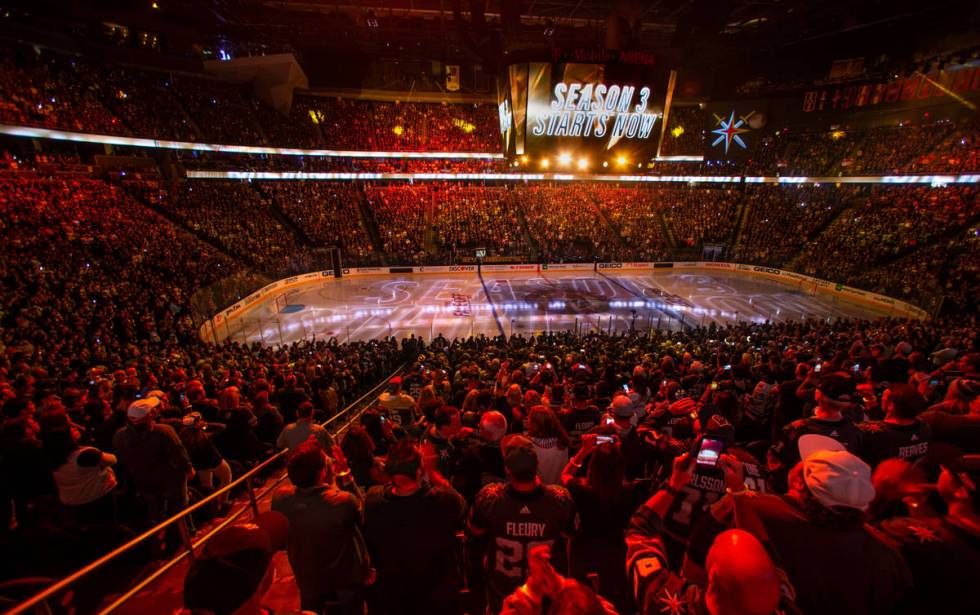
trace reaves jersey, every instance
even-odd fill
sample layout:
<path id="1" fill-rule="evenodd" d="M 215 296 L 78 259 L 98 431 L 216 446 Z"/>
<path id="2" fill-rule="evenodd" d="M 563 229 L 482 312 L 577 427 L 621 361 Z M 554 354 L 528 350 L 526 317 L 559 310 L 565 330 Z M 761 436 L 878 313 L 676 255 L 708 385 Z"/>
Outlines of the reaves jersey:
<path id="1" fill-rule="evenodd" d="M 487 572 L 488 598 L 494 611 L 499 611 L 503 600 L 524 582 L 529 572 L 528 553 L 531 548 L 540 545 L 549 545 L 551 549 L 551 560 L 558 572 L 566 572 L 564 536 L 575 534 L 578 524 L 578 517 L 570 493 L 562 487 L 551 485 L 540 485 L 531 492 L 518 492 L 508 483 L 494 483 L 483 488 L 477 495 L 471 512 L 470 525 L 479 530 L 485 530 L 484 568 Z"/>
<path id="2" fill-rule="evenodd" d="M 902 425 L 881 421 L 869 421 L 857 424 L 863 435 L 862 450 L 860 456 L 874 468 L 881 460 L 892 458 L 901 458 L 913 463 L 928 454 L 930 440 L 932 436 L 931 429 L 926 423 L 916 420 L 912 425 Z"/>

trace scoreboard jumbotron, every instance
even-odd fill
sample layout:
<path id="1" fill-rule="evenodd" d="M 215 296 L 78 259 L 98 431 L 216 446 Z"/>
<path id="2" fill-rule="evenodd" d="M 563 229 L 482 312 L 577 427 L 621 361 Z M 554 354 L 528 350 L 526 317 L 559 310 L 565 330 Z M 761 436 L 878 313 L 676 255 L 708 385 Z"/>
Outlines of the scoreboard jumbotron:
<path id="1" fill-rule="evenodd" d="M 663 131 L 664 108 L 668 105 L 674 74 L 652 68 L 622 64 L 523 62 L 509 65 L 497 80 L 497 98 L 503 151 L 506 158 L 516 166 L 523 164 L 529 168 L 552 171 L 622 171 L 629 167 L 635 168 L 655 158 Z"/>

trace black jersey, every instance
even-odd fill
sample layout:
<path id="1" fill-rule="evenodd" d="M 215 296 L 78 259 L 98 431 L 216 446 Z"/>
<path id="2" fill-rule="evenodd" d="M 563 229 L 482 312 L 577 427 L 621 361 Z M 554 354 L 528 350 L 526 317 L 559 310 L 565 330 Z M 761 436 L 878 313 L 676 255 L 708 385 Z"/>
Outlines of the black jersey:
<path id="1" fill-rule="evenodd" d="M 548 544 L 551 548 L 551 561 L 559 572 L 565 573 L 565 536 L 573 534 L 578 525 L 578 517 L 570 493 L 562 487 L 551 485 L 539 486 L 531 492 L 518 492 L 510 484 L 496 483 L 484 487 L 477 495 L 471 512 L 470 525 L 484 532 L 484 566 L 486 573 L 489 605 L 494 612 L 500 611 L 503 600 L 524 582 L 529 572 L 528 553 L 532 547 Z"/>
<path id="2" fill-rule="evenodd" d="M 842 444 L 848 452 L 857 455 L 861 452 L 862 440 L 862 431 L 850 420 L 831 421 L 814 417 L 797 420 L 791 423 L 783 429 L 783 438 L 773 447 L 787 469 L 792 468 L 800 459 L 798 447 L 798 439 L 804 435 L 813 434 L 826 436 L 836 440 Z"/>
<path id="3" fill-rule="evenodd" d="M 673 414 L 665 408 L 660 408 L 655 410 L 643 421 L 642 426 L 646 428 L 655 430 L 658 433 L 677 439 L 687 439 L 693 437 L 695 432 L 694 427 L 697 414 L 693 413 Z"/>
<path id="4" fill-rule="evenodd" d="M 721 498 L 726 492 L 723 470 L 717 466 L 712 467 L 696 464 L 693 475 L 689 483 L 679 490 L 664 517 L 664 529 L 669 539 L 685 544 L 695 524 L 714 502 Z M 725 452 L 742 462 L 745 474 L 745 483 L 751 491 L 762 493 L 766 493 L 766 484 L 764 468 L 749 454 L 739 449 L 730 449 Z"/>
<path id="5" fill-rule="evenodd" d="M 914 462 L 928 454 L 929 445 L 931 438 L 931 428 L 922 421 L 917 420 L 910 425 L 902 425 L 880 421 L 867 421 L 857 425 L 862 432 L 863 438 L 861 456 L 868 464 L 874 467 L 882 460 L 892 458 L 900 458 Z"/>
<path id="6" fill-rule="evenodd" d="M 587 434 L 599 424 L 601 413 L 597 407 L 592 404 L 586 407 L 577 409 L 571 408 L 564 409 L 559 416 L 560 421 L 573 443 L 573 447 L 577 447 L 581 440 L 582 435 Z"/>
<path id="7" fill-rule="evenodd" d="M 910 595 L 906 597 L 907 612 L 914 613 L 980 613 L 980 594 L 970 590 L 980 566 L 980 536 L 946 518 L 899 518 L 887 519 L 881 526 L 882 531 L 899 550 L 906 560 L 913 575 L 914 587 Z"/>

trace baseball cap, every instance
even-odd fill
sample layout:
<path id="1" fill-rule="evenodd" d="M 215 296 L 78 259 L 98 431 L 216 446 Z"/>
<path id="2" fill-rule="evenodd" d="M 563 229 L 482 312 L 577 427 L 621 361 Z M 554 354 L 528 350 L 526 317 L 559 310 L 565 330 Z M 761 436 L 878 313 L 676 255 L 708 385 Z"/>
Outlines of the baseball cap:
<path id="1" fill-rule="evenodd" d="M 826 373 L 821 376 L 817 389 L 825 396 L 835 401 L 848 402 L 854 398 L 856 388 L 856 384 L 853 377 L 845 372 L 838 371 L 836 372 Z"/>
<path id="2" fill-rule="evenodd" d="M 708 421 L 703 430 L 705 435 L 724 440 L 727 442 L 733 441 L 735 436 L 735 427 L 726 419 L 720 415 L 713 415 Z"/>
<path id="3" fill-rule="evenodd" d="M 830 509 L 847 508 L 865 511 L 875 496 L 875 490 L 871 481 L 871 468 L 863 461 L 851 453 L 844 451 L 821 450 L 810 454 L 803 462 L 803 477 L 809 491 L 819 503 Z"/>
<path id="4" fill-rule="evenodd" d="M 166 395 L 162 390 L 154 389 L 147 392 L 145 396 L 148 398 L 152 397 L 159 398 L 161 401 Z"/>
<path id="5" fill-rule="evenodd" d="M 845 445 L 831 437 L 817 434 L 807 434 L 799 437 L 797 443 L 801 460 L 804 460 L 811 455 L 817 452 L 824 451 L 846 451 Z"/>
<path id="6" fill-rule="evenodd" d="M 935 446 L 930 446 L 928 458 L 936 465 L 943 467 L 953 473 L 971 494 L 976 494 L 980 489 L 980 455 L 974 454 L 964 454 L 961 448 L 947 443 L 936 443 Z"/>
<path id="7" fill-rule="evenodd" d="M 634 402 L 628 395 L 618 395 L 611 400 L 609 408 L 613 414 L 619 417 L 630 417 L 634 415 Z"/>
<path id="8" fill-rule="evenodd" d="M 536 472 L 538 465 L 538 459 L 532 443 L 529 439 L 524 436 L 518 434 L 514 434 L 501 439 L 501 447 L 505 467 L 515 474 Z"/>
<path id="9" fill-rule="evenodd" d="M 951 383 L 950 388 L 953 389 L 955 394 L 967 400 L 972 400 L 976 398 L 980 395 L 980 382 L 963 378 L 957 378 Z"/>
<path id="10" fill-rule="evenodd" d="M 390 385 L 401 385 L 403 381 L 401 377 L 399 376 L 395 376 L 390 379 L 389 382 Z"/>
<path id="11" fill-rule="evenodd" d="M 288 520 L 282 513 L 271 511 L 260 515 L 251 523 L 233 525 L 220 533 L 207 543 L 202 556 L 192 563 L 184 580 L 183 599 L 185 608 L 212 612 L 216 615 L 229 615 L 237 610 L 255 594 L 266 575 L 274 553 L 285 548 L 288 532 Z"/>
<path id="12" fill-rule="evenodd" d="M 671 415 L 676 416 L 688 415 L 694 413 L 696 408 L 696 402 L 690 398 L 682 398 L 672 403 L 668 408 L 668 411 Z"/>
<path id="13" fill-rule="evenodd" d="M 974 510 L 980 510 L 980 455 L 974 454 L 960 455 L 945 461 L 941 464 L 952 473 L 953 473 L 960 484 L 968 493 L 972 501 Z"/>
<path id="14" fill-rule="evenodd" d="M 161 403 L 159 398 L 155 397 L 149 397 L 136 400 L 127 408 L 127 418 L 132 422 L 140 422 L 146 419 L 149 414 Z"/>

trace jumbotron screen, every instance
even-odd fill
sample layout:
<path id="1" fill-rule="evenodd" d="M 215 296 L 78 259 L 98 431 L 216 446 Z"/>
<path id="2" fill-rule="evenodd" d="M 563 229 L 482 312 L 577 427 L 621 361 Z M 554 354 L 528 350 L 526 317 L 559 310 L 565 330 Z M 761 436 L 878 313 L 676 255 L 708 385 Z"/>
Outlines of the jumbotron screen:
<path id="1" fill-rule="evenodd" d="M 498 80 L 498 104 L 503 150 L 507 158 L 530 168 L 557 171 L 562 169 L 598 171 L 637 165 L 655 158 L 662 131 L 661 124 L 667 94 L 668 78 L 664 71 L 630 65 L 579 63 L 528 62 L 510 65 Z"/>

